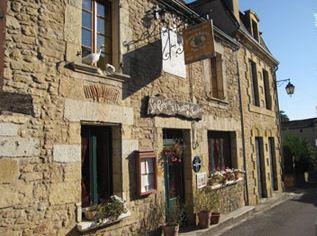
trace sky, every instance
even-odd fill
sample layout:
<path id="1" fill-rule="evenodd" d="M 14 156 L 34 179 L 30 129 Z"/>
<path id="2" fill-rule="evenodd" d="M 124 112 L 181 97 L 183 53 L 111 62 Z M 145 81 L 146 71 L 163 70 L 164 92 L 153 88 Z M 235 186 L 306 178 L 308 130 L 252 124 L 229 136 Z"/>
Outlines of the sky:
<path id="1" fill-rule="evenodd" d="M 291 97 L 286 94 L 285 87 L 287 83 L 282 84 L 278 87 L 280 110 L 284 110 L 291 120 L 317 117 L 317 0 L 304 0 L 300 1 L 296 0 L 291 1 L 287 0 L 262 0 L 258 1 L 252 0 L 239 0 L 240 11 L 244 11 L 250 9 L 254 10 L 260 19 L 260 30 L 267 45 L 274 56 L 280 63 L 277 73 L 277 80 L 282 80 L 290 78 L 295 87 L 295 93 Z"/>

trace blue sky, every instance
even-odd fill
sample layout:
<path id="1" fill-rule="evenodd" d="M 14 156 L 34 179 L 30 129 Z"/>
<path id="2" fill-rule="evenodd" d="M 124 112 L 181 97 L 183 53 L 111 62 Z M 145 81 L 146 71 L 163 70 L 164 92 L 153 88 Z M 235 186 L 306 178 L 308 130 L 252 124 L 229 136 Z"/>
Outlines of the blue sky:
<path id="1" fill-rule="evenodd" d="M 292 83 L 296 86 L 295 93 L 292 97 L 288 96 L 285 91 L 286 83 L 279 87 L 279 95 L 280 109 L 285 111 L 291 120 L 317 117 L 317 30 L 317 0 L 296 1 L 282 0 L 262 0 L 258 1 L 252 0 L 240 0 L 239 3 L 241 12 L 242 11 L 252 8 L 256 12 L 260 19 L 260 31 L 263 32 L 263 36 L 270 50 L 280 63 L 277 75 L 279 80 L 290 78 Z"/>

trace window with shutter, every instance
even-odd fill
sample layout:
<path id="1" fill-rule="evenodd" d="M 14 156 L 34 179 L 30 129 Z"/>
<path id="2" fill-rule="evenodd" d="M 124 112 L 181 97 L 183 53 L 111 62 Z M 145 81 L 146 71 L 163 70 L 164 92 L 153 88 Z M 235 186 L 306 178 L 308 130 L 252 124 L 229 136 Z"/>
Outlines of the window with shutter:
<path id="1" fill-rule="evenodd" d="M 272 108 L 272 99 L 270 91 L 269 78 L 268 72 L 265 70 L 263 70 L 263 81 L 264 83 L 265 95 L 266 109 L 271 110 Z"/>
<path id="2" fill-rule="evenodd" d="M 257 70 L 255 62 L 254 63 L 251 59 L 249 62 L 249 66 L 251 82 L 252 86 L 251 87 L 252 91 L 253 105 L 258 106 L 259 108 L 260 104 L 259 93 L 258 83 Z"/>
<path id="3" fill-rule="evenodd" d="M 224 87 L 222 63 L 223 63 L 222 56 L 222 55 L 218 53 L 217 52 L 216 57 L 211 58 L 211 82 L 211 93 L 212 97 L 219 99 L 224 99 Z"/>

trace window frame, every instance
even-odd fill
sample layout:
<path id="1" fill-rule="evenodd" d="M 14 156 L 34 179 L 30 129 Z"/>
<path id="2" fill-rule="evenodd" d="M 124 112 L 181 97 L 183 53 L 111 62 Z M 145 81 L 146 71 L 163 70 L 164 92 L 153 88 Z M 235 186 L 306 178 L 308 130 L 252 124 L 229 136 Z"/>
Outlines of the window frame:
<path id="1" fill-rule="evenodd" d="M 136 154 L 136 176 L 137 190 L 137 194 L 142 197 L 145 196 L 149 196 L 147 195 L 153 194 L 157 192 L 157 159 L 154 151 L 137 151 Z M 141 165 L 142 161 L 147 160 L 145 159 L 149 159 L 152 160 L 153 166 L 152 165 L 153 173 L 151 173 L 153 176 L 153 188 L 148 191 L 142 192 L 142 185 L 141 187 L 142 181 L 142 175 Z"/>
<path id="2" fill-rule="evenodd" d="M 233 169 L 235 165 L 235 161 L 233 159 L 234 155 L 233 150 L 233 142 L 232 144 L 233 139 L 232 134 L 231 132 L 221 131 L 208 131 L 208 166 L 209 174 L 218 170 L 216 167 L 212 168 L 212 164 L 211 158 L 212 160 L 212 156 L 211 149 L 212 151 L 211 142 L 212 139 L 217 140 L 223 139 L 223 143 L 222 145 L 223 147 L 222 152 L 223 150 L 223 161 L 224 161 L 223 165 L 224 165 L 222 169 L 218 169 L 221 170 L 219 171 L 224 170 L 228 167 Z M 230 166 L 226 166 L 227 163 L 230 162 Z M 227 154 L 229 156 L 224 156 Z M 227 142 L 227 144 L 224 143 Z"/>
<path id="3" fill-rule="evenodd" d="M 83 12 L 85 12 L 91 14 L 91 28 L 88 28 L 83 25 L 83 18 L 81 28 L 83 33 L 83 30 L 87 30 L 91 32 L 91 47 L 89 47 L 83 44 L 83 36 L 82 34 L 81 43 L 81 47 L 82 51 L 83 52 L 83 48 L 85 48 L 91 51 L 91 53 L 98 53 L 99 49 L 98 48 L 98 35 L 102 35 L 105 39 L 104 43 L 105 47 L 102 53 L 106 57 L 106 62 L 111 63 L 112 59 L 112 1 L 110 0 L 103 0 L 105 1 L 97 0 L 90 0 L 91 2 L 91 10 L 87 9 L 85 9 L 82 5 L 82 18 L 83 16 Z M 99 33 L 98 30 L 98 18 L 102 18 L 104 21 L 105 32 L 103 33 Z M 99 16 L 98 13 L 98 3 L 103 5 L 105 8 L 105 16 Z M 82 52 L 82 56 L 86 56 Z M 107 59 L 108 57 L 109 59 L 108 61 Z"/>

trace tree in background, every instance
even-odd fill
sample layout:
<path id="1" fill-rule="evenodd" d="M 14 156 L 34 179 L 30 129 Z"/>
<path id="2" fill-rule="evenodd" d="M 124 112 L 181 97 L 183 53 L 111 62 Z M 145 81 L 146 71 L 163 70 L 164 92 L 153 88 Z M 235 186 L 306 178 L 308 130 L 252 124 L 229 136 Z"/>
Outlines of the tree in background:
<path id="1" fill-rule="evenodd" d="M 287 135 L 283 142 L 284 162 L 284 166 L 285 174 L 295 174 L 298 179 L 303 176 L 304 172 L 315 170 L 317 166 L 317 159 L 316 152 L 313 146 L 305 139 L 292 135 Z"/>
<path id="2" fill-rule="evenodd" d="M 281 122 L 285 122 L 290 121 L 290 120 L 286 113 L 284 112 L 286 111 L 280 110 L 280 118 Z"/>

